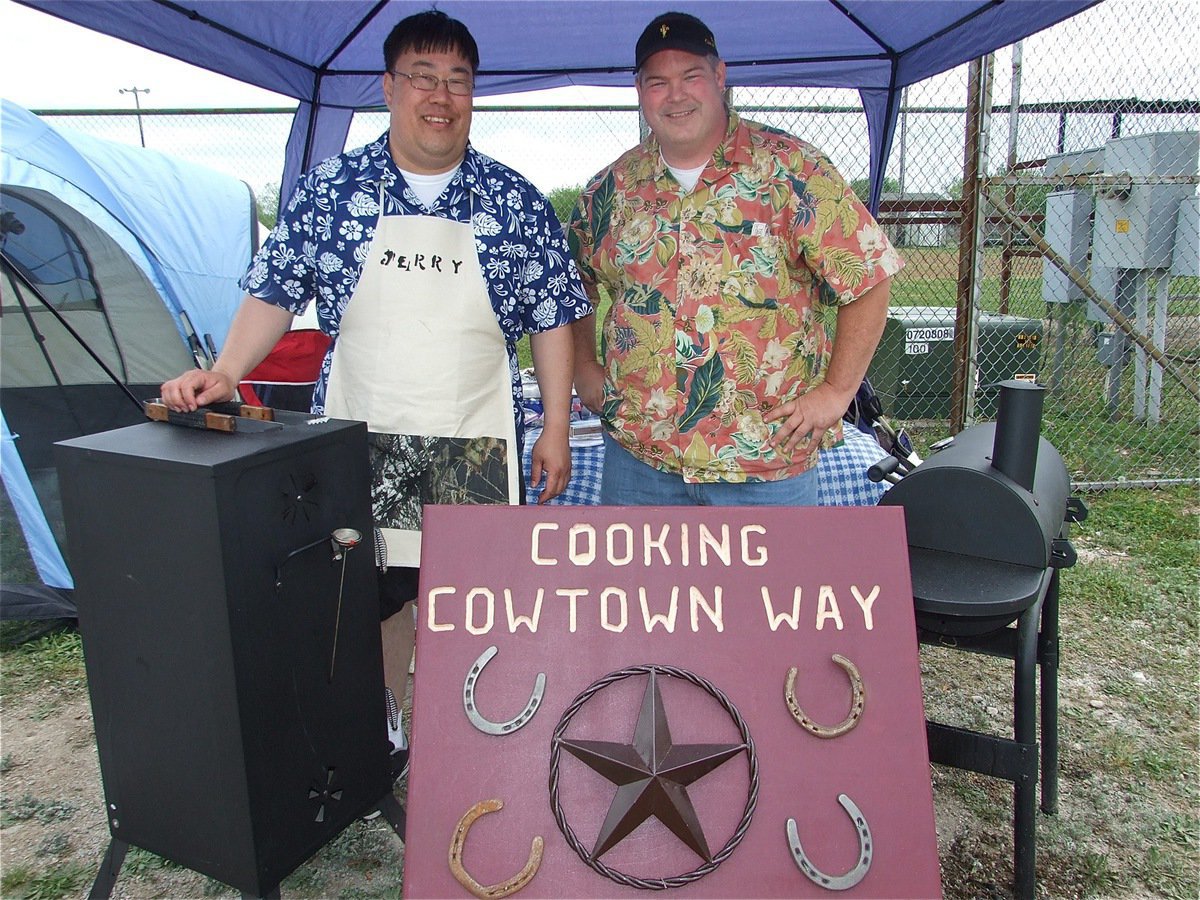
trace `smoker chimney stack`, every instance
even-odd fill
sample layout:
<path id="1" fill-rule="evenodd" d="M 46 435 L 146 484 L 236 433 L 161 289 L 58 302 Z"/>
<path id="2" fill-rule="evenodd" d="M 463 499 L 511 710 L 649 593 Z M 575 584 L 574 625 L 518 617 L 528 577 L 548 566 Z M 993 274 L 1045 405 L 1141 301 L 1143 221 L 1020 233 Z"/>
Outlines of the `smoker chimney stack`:
<path id="1" fill-rule="evenodd" d="M 1037 460 L 1044 395 L 1044 387 L 1015 379 L 998 383 L 999 399 L 993 447 L 992 466 L 1026 489 L 1032 491 Z"/>

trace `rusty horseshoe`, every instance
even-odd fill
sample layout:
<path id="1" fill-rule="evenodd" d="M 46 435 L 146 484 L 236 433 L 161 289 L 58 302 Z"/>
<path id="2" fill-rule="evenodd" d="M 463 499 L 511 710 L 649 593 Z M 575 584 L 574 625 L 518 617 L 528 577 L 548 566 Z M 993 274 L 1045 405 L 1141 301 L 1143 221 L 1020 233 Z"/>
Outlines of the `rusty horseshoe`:
<path id="1" fill-rule="evenodd" d="M 477 708 L 475 697 L 475 686 L 484 668 L 497 653 L 499 648 L 492 644 L 476 660 L 468 672 L 463 685 L 463 701 L 465 713 L 474 727 L 483 733 L 501 736 L 515 732 L 530 721 L 539 707 L 543 697 L 546 681 L 545 673 L 538 673 L 530 699 L 523 710 L 515 717 L 505 722 L 493 722 L 482 715 Z"/>
<path id="2" fill-rule="evenodd" d="M 858 834 L 859 842 L 859 857 L 857 862 L 851 869 L 841 876 L 831 876 L 816 868 L 809 859 L 800 842 L 797 823 L 794 818 L 788 818 L 786 825 L 787 835 L 792 855 L 797 865 L 806 876 L 816 884 L 829 890 L 838 891 L 848 890 L 861 882 L 868 872 L 871 865 L 873 850 L 871 833 L 863 813 L 845 793 L 838 795 L 838 801 L 850 817 Z"/>
<path id="3" fill-rule="evenodd" d="M 541 864 L 544 842 L 542 836 L 535 836 L 532 840 L 530 856 L 524 867 L 513 877 L 494 885 L 482 885 L 465 870 L 462 863 L 462 855 L 467 833 L 475 821 L 487 813 L 495 812 L 503 808 L 503 802 L 499 799 L 490 799 L 478 802 L 468 810 L 460 820 L 455 830 L 448 853 L 449 867 L 456 880 L 474 896 L 483 900 L 497 900 L 511 895 L 523 889 L 535 876 Z"/>
<path id="4" fill-rule="evenodd" d="M 839 654 L 833 654 L 832 661 L 845 670 L 850 679 L 852 691 L 852 700 L 850 712 L 842 722 L 833 726 L 823 726 L 813 721 L 801 707 L 796 697 L 795 684 L 798 671 L 797 667 L 791 667 L 788 672 L 785 685 L 785 700 L 791 714 L 798 724 L 816 737 L 828 739 L 838 737 L 854 728 L 863 714 L 865 703 L 865 690 L 860 672 L 850 660 Z"/>

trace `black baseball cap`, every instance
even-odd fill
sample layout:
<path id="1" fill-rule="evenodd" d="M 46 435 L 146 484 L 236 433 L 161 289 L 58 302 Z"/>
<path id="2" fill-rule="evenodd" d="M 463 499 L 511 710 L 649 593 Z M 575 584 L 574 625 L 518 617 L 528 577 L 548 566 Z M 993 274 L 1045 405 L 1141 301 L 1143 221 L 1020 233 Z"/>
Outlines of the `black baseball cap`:
<path id="1" fill-rule="evenodd" d="M 717 57 L 718 53 L 713 33 L 701 20 L 689 14 L 677 12 L 667 12 L 656 17 L 643 31 L 637 42 L 635 52 L 635 71 L 640 69 L 650 56 L 662 50 L 677 49 L 698 55 Z"/>

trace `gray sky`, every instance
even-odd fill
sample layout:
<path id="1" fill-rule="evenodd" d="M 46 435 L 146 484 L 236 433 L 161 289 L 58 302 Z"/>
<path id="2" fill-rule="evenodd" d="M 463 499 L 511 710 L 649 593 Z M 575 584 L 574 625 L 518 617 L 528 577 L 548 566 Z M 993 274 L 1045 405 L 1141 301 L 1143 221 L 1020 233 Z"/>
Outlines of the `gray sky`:
<path id="1" fill-rule="evenodd" d="M 145 108 L 295 106 L 295 101 L 99 34 L 5 0 L 0 0 L 0 95 L 30 109 L 134 108 L 134 95 L 119 90 L 137 87 L 151 91 L 137 97 Z M 1105 98 L 1194 99 L 1200 95 L 1200 18 L 1195 0 L 1109 0 L 1024 42 L 1022 102 Z M 514 163 L 543 190 L 579 183 L 635 139 L 599 120 L 580 124 L 579 130 L 546 140 L 541 129 L 516 116 L 499 130 L 477 127 L 477 145 L 507 162 Z M 622 105 L 637 103 L 632 89 L 565 89 L 483 100 L 485 104 L 514 103 L 547 105 L 599 103 Z M 910 176 L 924 174 L 922 189 L 941 190 L 961 165 L 961 152 L 952 148 L 932 148 L 925 163 L 918 163 L 921 148 L 914 143 Z M 959 106 L 965 101 L 965 75 L 959 69 L 913 87 L 908 100 L 914 105 Z M 244 161 L 224 158 L 233 142 L 209 127 L 211 133 L 189 142 L 190 148 L 207 147 L 204 162 L 248 180 L 256 189 L 271 178 L 248 172 Z M 839 147 L 823 135 L 800 135 L 818 140 L 851 179 L 865 173 L 864 138 Z M 1011 92 L 1011 48 L 1003 48 L 996 52 L 994 102 L 1007 103 Z M 796 103 L 854 104 L 854 93 L 807 90 L 788 95 Z M 739 103 L 755 102 L 759 91 L 740 93 Z M 157 149 L 179 153 L 176 146 L 157 142 Z M 1170 127 L 1194 127 L 1177 119 Z M 1046 124 L 1030 120 L 1030 129 Z M 762 102 L 777 102 L 768 94 Z"/>
<path id="2" fill-rule="evenodd" d="M 143 106 L 162 107 L 263 106 L 295 105 L 295 101 L 236 81 L 58 19 L 7 0 L 0 0 L 0 94 L 26 108 L 49 109 L 98 108 L 133 108 L 133 96 L 119 94 L 119 88 L 148 87 L 152 93 L 138 96 Z"/>

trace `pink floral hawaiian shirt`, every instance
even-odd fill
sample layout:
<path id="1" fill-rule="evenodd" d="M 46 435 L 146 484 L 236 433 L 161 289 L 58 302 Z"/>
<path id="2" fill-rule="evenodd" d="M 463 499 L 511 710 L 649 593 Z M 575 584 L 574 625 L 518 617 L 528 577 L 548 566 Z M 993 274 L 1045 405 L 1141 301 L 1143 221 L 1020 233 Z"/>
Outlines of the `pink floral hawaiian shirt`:
<path id="1" fill-rule="evenodd" d="M 896 273 L 903 264 L 885 234 L 825 156 L 803 140 L 731 114 L 727 136 L 691 191 L 685 191 L 666 167 L 653 136 L 597 175 L 582 193 L 568 235 L 585 287 L 595 302 L 602 285 L 613 302 L 603 326 L 604 362 L 607 372 L 603 418 L 613 437 L 639 459 L 691 482 L 775 480 L 799 474 L 815 464 L 816 454 L 784 454 L 767 443 L 777 424 L 764 422 L 764 413 L 821 383 L 829 361 L 838 306 L 852 301 Z M 842 439 L 836 428 L 824 438 L 828 447 Z"/>

